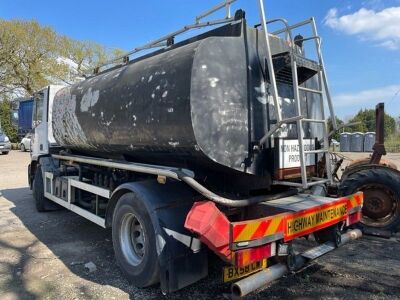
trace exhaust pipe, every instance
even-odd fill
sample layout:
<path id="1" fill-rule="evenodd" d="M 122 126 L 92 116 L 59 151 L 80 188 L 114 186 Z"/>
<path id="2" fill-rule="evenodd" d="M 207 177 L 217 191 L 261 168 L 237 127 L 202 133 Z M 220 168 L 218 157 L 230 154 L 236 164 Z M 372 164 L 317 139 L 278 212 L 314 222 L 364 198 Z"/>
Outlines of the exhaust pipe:
<path id="1" fill-rule="evenodd" d="M 287 274 L 289 271 L 288 267 L 285 264 L 279 263 L 250 276 L 239 281 L 235 283 L 231 286 L 231 291 L 234 296 L 239 297 L 243 297 L 258 289 L 264 287 L 271 282 L 280 278 Z M 318 253 L 313 259 L 309 259 L 304 257 L 300 254 L 296 256 L 296 268 L 299 269 L 303 267 L 307 263 L 312 260 L 325 254 L 335 249 L 332 242 L 328 242 L 315 247 L 305 251 L 311 253 Z M 353 240 L 355 240 L 361 237 L 362 233 L 359 229 L 355 229 L 347 232 L 341 236 L 341 246 Z M 328 246 L 330 250 L 326 251 Z"/>

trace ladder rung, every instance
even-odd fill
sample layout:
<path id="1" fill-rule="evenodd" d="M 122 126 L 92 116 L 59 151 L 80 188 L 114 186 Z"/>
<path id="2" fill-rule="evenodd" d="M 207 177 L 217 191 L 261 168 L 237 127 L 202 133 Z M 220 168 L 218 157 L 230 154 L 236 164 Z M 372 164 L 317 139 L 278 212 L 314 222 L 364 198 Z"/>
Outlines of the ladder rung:
<path id="1" fill-rule="evenodd" d="M 300 91 L 301 89 L 302 91 L 314 93 L 322 95 L 323 93 L 323 91 L 311 89 L 303 87 L 298 86 L 300 87 L 298 87 Z"/>
<path id="2" fill-rule="evenodd" d="M 286 181 L 273 181 L 273 184 L 276 185 L 282 185 L 294 187 L 303 187 L 303 184 L 301 183 Z M 316 181 L 307 182 L 307 186 L 310 187 L 315 185 L 322 184 L 326 183 L 330 181 L 329 179 L 318 179 L 320 180 Z"/>
<path id="3" fill-rule="evenodd" d="M 330 151 L 326 149 L 317 149 L 319 150 L 314 150 L 304 151 L 304 154 L 315 154 L 326 153 Z"/>
<path id="4" fill-rule="evenodd" d="M 305 122 L 314 123 L 318 123 L 325 124 L 326 122 L 326 120 L 314 119 L 304 119 L 301 121 Z"/>
<path id="5" fill-rule="evenodd" d="M 328 182 L 330 182 L 330 180 L 328 179 L 322 179 L 318 181 L 309 182 L 307 183 L 308 187 L 315 186 L 315 185 L 324 184 Z"/>

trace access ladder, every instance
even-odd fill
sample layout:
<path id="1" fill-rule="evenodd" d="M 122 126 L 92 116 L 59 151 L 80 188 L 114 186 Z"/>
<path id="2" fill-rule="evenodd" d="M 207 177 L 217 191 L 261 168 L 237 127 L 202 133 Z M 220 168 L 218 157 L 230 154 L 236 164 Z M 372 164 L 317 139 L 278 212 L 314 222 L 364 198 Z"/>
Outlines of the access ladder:
<path id="1" fill-rule="evenodd" d="M 306 189 L 312 186 L 327 183 L 333 183 L 331 168 L 331 161 L 329 153 L 328 128 L 328 124 L 324 112 L 324 98 L 326 98 L 330 112 L 332 123 L 335 130 L 336 126 L 336 121 L 335 117 L 321 50 L 321 39 L 318 35 L 315 19 L 313 18 L 304 21 L 291 26 L 289 26 L 287 20 L 281 19 L 267 20 L 264 7 L 264 0 L 257 0 L 259 5 L 260 18 L 265 40 L 267 57 L 266 56 L 272 97 L 276 112 L 277 123 L 262 137 L 259 143 L 261 145 L 285 124 L 297 122 L 297 131 L 301 169 L 301 183 L 288 181 L 274 181 L 274 184 L 298 187 Z M 289 80 L 293 87 L 294 98 L 296 107 L 296 116 L 285 119 L 282 118 L 282 110 L 280 106 L 277 85 L 277 77 Z M 303 123 L 318 123 L 323 125 L 323 148 L 316 150 L 304 150 L 304 136 Z M 301 111 L 300 91 L 314 94 L 321 98 L 322 119 L 311 119 L 303 117 Z M 284 28 L 271 34 L 276 35 L 286 33 L 288 40 L 289 52 L 272 56 L 269 38 L 268 25 L 275 22 L 283 22 Z M 307 175 L 306 155 L 325 154 L 325 159 L 327 178 L 319 178 L 313 177 L 309 179 Z M 314 39 L 317 52 L 318 62 L 313 61 L 304 57 L 298 50 L 298 45 Z M 306 38 L 292 39 L 292 30 L 307 25 L 311 25 L 313 36 Z M 299 85 L 316 74 L 317 74 L 318 84 L 318 89 L 307 88 Z"/>

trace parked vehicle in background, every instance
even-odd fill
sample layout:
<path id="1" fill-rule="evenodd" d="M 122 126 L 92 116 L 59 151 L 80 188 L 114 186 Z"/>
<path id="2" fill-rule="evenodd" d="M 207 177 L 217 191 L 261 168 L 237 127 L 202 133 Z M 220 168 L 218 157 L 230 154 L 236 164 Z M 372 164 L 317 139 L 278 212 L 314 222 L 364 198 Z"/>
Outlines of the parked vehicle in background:
<path id="1" fill-rule="evenodd" d="M 11 144 L 9 139 L 5 133 L 0 129 L 0 153 L 4 154 L 8 154 L 11 149 Z"/>
<path id="2" fill-rule="evenodd" d="M 24 136 L 32 131 L 32 118 L 33 102 L 33 98 L 29 97 L 31 98 L 26 98 L 18 99 L 13 102 L 12 120 L 13 126 L 17 129 L 17 133 L 19 138 L 23 138 Z"/>
<path id="3" fill-rule="evenodd" d="M 20 147 L 21 151 L 23 152 L 27 151 L 31 151 L 31 145 L 32 133 L 29 133 L 25 135 L 25 137 L 21 140 Z"/>

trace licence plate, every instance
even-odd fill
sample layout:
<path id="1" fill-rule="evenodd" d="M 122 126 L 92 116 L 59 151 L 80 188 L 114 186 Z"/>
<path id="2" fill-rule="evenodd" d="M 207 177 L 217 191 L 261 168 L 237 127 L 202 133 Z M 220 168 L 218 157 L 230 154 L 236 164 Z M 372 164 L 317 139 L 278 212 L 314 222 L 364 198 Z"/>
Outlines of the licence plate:
<path id="1" fill-rule="evenodd" d="M 223 270 L 223 281 L 226 282 L 232 281 L 241 278 L 245 277 L 251 274 L 259 271 L 267 267 L 267 261 L 265 258 L 264 260 L 256 262 L 253 263 L 244 267 L 238 267 L 232 266 L 224 267 Z"/>

